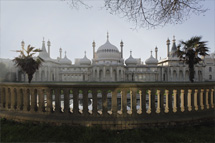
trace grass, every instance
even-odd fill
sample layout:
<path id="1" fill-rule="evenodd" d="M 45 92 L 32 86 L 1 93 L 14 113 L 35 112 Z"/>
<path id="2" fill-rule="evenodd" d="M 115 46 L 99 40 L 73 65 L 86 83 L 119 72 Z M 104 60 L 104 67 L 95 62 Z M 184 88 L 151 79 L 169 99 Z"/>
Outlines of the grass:
<path id="1" fill-rule="evenodd" d="M 5 119 L 1 119 L 1 138 L 0 142 L 57 142 L 92 143 L 100 142 L 109 143 L 119 143 L 124 142 L 122 143 L 131 142 L 182 142 L 189 143 L 187 142 L 201 143 L 206 142 L 211 143 L 215 142 L 215 127 L 213 123 L 209 125 L 189 127 L 168 128 L 138 129 L 119 131 L 103 130 L 98 127 L 74 127 L 63 125 L 65 126 L 53 126 L 46 124 L 34 124 L 30 122 L 26 123 L 19 123 L 11 121 Z"/>

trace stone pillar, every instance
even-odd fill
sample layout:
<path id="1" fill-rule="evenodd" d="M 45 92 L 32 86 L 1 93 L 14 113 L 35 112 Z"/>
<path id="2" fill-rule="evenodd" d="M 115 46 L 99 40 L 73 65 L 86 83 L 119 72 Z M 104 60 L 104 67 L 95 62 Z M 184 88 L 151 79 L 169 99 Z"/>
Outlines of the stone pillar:
<path id="1" fill-rule="evenodd" d="M 83 89 L 83 114 L 86 115 L 88 114 L 88 89 Z"/>
<path id="2" fill-rule="evenodd" d="M 209 109 L 209 89 L 206 89 L 206 108 Z"/>
<path id="3" fill-rule="evenodd" d="M 160 90 L 157 90 L 157 106 L 156 113 L 160 113 L 160 108 L 161 110 L 160 106 L 161 102 L 160 94 Z"/>
<path id="4" fill-rule="evenodd" d="M 169 90 L 165 90 L 166 100 L 165 113 L 168 113 L 169 111 Z"/>
<path id="5" fill-rule="evenodd" d="M 74 89 L 72 90 L 73 92 L 73 114 L 75 115 L 79 114 L 79 108 L 78 105 L 79 107 L 78 100 L 79 93 L 78 89 Z"/>
<path id="6" fill-rule="evenodd" d="M 35 112 L 37 107 L 36 106 L 36 94 L 34 89 L 32 88 L 30 89 L 31 99 L 31 103 L 30 110 L 31 112 Z"/>
<path id="7" fill-rule="evenodd" d="M 194 105 L 196 112 L 198 109 L 197 97 L 198 95 L 198 89 L 195 89 L 194 98 Z"/>
<path id="8" fill-rule="evenodd" d="M 152 100 L 151 102 L 151 90 L 148 90 L 149 102 L 149 106 L 147 112 L 149 114 L 150 114 L 152 109 L 150 108 L 152 107 L 151 104 Z"/>
<path id="9" fill-rule="evenodd" d="M 61 113 L 60 100 L 60 96 L 61 92 L 60 94 L 60 89 L 56 88 L 55 91 L 55 113 Z"/>
<path id="10" fill-rule="evenodd" d="M 93 89 L 92 92 L 93 103 L 93 107 L 92 112 L 93 112 L 93 116 L 96 116 L 97 114 L 97 103 L 98 105 L 97 100 L 97 90 L 95 89 Z"/>
<path id="11" fill-rule="evenodd" d="M 203 99 L 204 93 L 204 89 L 201 89 L 200 96 L 200 102 L 201 110 L 205 109 L 204 108 Z"/>
<path id="12" fill-rule="evenodd" d="M 131 99 L 130 103 L 131 101 L 131 107 L 132 115 L 136 115 L 137 113 L 136 104 L 137 90 L 138 89 L 134 88 L 130 90 Z"/>
<path id="13" fill-rule="evenodd" d="M 127 94 L 126 89 L 122 89 L 120 95 L 121 93 L 121 106 L 122 114 L 125 115 L 127 114 L 127 97 L 126 92 Z"/>
<path id="14" fill-rule="evenodd" d="M 117 89 L 113 89 L 115 90 L 112 90 L 112 113 L 115 118 L 117 115 Z"/>
<path id="15" fill-rule="evenodd" d="M 176 99 L 177 94 L 177 90 L 173 90 L 173 104 L 174 102 L 173 107 L 173 112 L 177 112 L 177 97 Z"/>
<path id="16" fill-rule="evenodd" d="M 107 107 L 107 95 L 108 91 L 104 90 L 102 90 L 102 106 L 103 112 L 102 110 L 102 115 L 105 115 L 103 116 L 107 115 L 108 108 Z"/>
<path id="17" fill-rule="evenodd" d="M 38 111 L 40 112 L 44 112 L 45 108 L 44 103 L 44 94 L 42 89 L 38 89 L 37 91 L 39 96 L 39 106 Z"/>
<path id="18" fill-rule="evenodd" d="M 52 93 L 51 89 L 46 89 L 47 103 L 47 105 L 46 112 L 50 112 L 49 113 L 53 111 L 52 104 Z"/>
<path id="19" fill-rule="evenodd" d="M 192 111 L 191 101 L 191 97 L 192 91 L 190 88 L 188 91 L 188 99 L 187 97 L 188 102 L 187 107 L 188 105 L 188 111 Z"/>
<path id="20" fill-rule="evenodd" d="M 214 108 L 214 89 L 211 89 L 211 108 Z"/>
<path id="21" fill-rule="evenodd" d="M 16 89 L 12 88 L 11 89 L 11 110 L 15 110 L 16 106 L 16 102 L 15 99 L 16 101 L 15 96 L 17 96 L 16 93 Z"/>
<path id="22" fill-rule="evenodd" d="M 181 95 L 181 112 L 184 112 L 185 111 L 184 100 L 184 90 L 182 88 L 181 92 L 180 97 Z"/>

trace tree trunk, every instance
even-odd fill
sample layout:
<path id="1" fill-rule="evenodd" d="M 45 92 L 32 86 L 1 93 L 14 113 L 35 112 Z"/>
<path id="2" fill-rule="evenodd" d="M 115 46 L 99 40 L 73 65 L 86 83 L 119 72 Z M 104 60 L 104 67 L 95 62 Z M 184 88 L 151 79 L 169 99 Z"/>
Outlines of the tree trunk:
<path id="1" fill-rule="evenodd" d="M 31 83 L 32 77 L 33 79 L 33 74 L 28 74 L 28 83 Z"/>
<path id="2" fill-rule="evenodd" d="M 194 65 L 191 61 L 191 63 L 189 63 L 189 79 L 193 84 L 194 80 L 194 76 L 195 72 L 194 69 Z"/>

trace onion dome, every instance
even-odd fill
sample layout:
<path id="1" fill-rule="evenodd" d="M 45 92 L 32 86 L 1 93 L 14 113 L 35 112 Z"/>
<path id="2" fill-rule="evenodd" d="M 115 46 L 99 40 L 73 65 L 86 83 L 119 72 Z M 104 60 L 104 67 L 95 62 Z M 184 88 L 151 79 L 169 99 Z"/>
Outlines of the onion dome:
<path id="1" fill-rule="evenodd" d="M 59 63 L 62 64 L 71 65 L 71 60 L 68 59 L 66 55 L 66 50 L 65 53 L 65 57 L 64 58 L 59 60 Z"/>
<path id="2" fill-rule="evenodd" d="M 86 57 L 86 52 L 85 50 L 85 54 L 84 58 L 80 59 L 80 65 L 91 65 L 91 61 Z"/>
<path id="3" fill-rule="evenodd" d="M 121 57 L 121 55 L 117 47 L 113 45 L 109 42 L 109 37 L 107 33 L 107 39 L 106 43 L 99 47 L 97 51 L 97 58 L 102 59 L 120 59 Z"/>
<path id="4" fill-rule="evenodd" d="M 125 64 L 128 65 L 137 65 L 137 60 L 132 57 L 132 51 L 130 51 L 130 57 L 129 58 L 125 60 Z"/>
<path id="5" fill-rule="evenodd" d="M 151 54 L 150 58 L 148 58 L 145 62 L 146 65 L 157 65 L 158 61 L 157 59 L 152 56 L 152 52 L 151 50 Z"/>

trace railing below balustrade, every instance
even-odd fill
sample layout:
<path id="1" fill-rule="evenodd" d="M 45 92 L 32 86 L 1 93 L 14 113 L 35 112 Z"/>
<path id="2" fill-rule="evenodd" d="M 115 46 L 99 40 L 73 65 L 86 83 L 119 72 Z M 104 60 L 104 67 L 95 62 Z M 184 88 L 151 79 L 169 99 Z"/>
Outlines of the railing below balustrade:
<path id="1" fill-rule="evenodd" d="M 107 84 L 108 83 L 68 84 L 64 83 L 60 84 L 38 84 L 0 83 L 0 104 L 1 110 L 35 114 L 43 114 L 68 115 L 72 117 L 76 116 L 87 117 L 115 117 L 113 118 L 122 117 L 129 118 L 141 116 L 141 118 L 147 117 L 147 115 L 171 114 L 187 112 L 195 112 L 209 110 L 214 110 L 215 98 L 215 83 L 147 83 L 139 83 L 133 84 L 129 83 Z"/>

